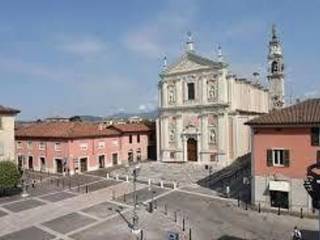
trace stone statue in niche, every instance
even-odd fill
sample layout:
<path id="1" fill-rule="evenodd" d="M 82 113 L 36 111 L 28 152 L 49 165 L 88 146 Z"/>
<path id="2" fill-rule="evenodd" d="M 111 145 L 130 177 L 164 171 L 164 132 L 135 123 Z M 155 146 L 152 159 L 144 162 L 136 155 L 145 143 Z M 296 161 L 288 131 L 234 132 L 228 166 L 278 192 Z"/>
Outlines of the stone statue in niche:
<path id="1" fill-rule="evenodd" d="M 210 83 L 208 87 L 208 99 L 211 100 L 215 100 L 216 98 L 216 87 L 214 83 Z"/>
<path id="2" fill-rule="evenodd" d="M 209 131 L 209 143 L 214 144 L 216 144 L 216 132 L 214 128 L 211 128 Z"/>
<path id="3" fill-rule="evenodd" d="M 175 102 L 175 94 L 174 87 L 172 86 L 170 86 L 168 90 L 168 95 L 169 103 L 171 104 Z"/>

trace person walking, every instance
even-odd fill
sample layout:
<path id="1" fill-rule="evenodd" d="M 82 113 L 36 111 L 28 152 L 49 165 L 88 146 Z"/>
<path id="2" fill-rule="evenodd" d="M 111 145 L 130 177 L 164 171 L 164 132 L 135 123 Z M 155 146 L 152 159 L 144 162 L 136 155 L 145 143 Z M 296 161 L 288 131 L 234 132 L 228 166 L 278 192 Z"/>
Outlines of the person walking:
<path id="1" fill-rule="evenodd" d="M 297 227 L 298 226 L 295 226 L 292 234 L 292 240 L 302 240 L 302 235 L 300 231 Z"/>

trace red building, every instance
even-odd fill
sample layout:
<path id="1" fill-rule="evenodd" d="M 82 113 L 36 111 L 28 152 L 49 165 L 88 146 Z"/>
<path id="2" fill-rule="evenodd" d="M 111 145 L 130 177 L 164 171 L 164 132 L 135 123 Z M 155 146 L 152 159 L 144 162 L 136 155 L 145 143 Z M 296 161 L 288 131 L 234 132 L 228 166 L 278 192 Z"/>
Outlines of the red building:
<path id="1" fill-rule="evenodd" d="M 251 126 L 252 132 L 252 201 L 255 205 L 259 203 L 265 207 L 280 207 L 295 211 L 301 208 L 308 210 L 312 209 L 311 199 L 304 188 L 303 184 L 306 177 L 306 170 L 308 166 L 315 163 L 320 160 L 319 132 L 320 122 L 320 99 L 311 99 L 264 115 L 246 123 Z"/>
<path id="2" fill-rule="evenodd" d="M 142 161 L 147 159 L 148 139 L 150 130 L 145 124 L 128 124 L 108 126 L 101 124 L 81 122 L 42 122 L 32 124 L 26 127 L 18 128 L 15 134 L 16 144 L 16 151 L 17 161 L 20 166 L 24 163 L 24 167 L 40 171 L 48 171 L 52 173 L 68 171 L 71 175 L 76 172 L 82 172 L 89 171 L 121 164 L 126 164 L 131 161 Z"/>

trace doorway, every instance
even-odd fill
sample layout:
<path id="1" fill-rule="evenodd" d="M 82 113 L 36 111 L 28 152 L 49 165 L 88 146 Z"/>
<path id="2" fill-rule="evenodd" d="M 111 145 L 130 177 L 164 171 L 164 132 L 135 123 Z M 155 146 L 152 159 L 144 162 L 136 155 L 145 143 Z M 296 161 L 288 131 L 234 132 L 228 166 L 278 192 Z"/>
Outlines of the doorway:
<path id="1" fill-rule="evenodd" d="M 40 157 L 40 171 L 45 172 L 43 171 L 47 171 L 46 170 L 45 158 L 44 157 Z"/>
<path id="2" fill-rule="evenodd" d="M 113 165 L 117 165 L 118 163 L 118 154 L 117 153 L 113 153 L 112 156 L 112 161 Z"/>
<path id="3" fill-rule="evenodd" d="M 86 172 L 87 170 L 87 158 L 81 158 L 80 161 L 80 172 Z"/>
<path id="4" fill-rule="evenodd" d="M 271 207 L 278 207 L 288 209 L 289 207 L 289 196 L 288 192 L 276 191 L 270 191 L 270 197 Z"/>
<path id="5" fill-rule="evenodd" d="M 99 168 L 105 168 L 105 155 L 100 155 L 99 158 Z"/>
<path id="6" fill-rule="evenodd" d="M 32 170 L 33 170 L 33 158 L 34 157 L 30 156 L 28 158 L 28 168 Z"/>
<path id="7" fill-rule="evenodd" d="M 193 138 L 189 138 L 187 142 L 187 160 L 190 161 L 197 161 L 197 141 Z"/>
<path id="8" fill-rule="evenodd" d="M 57 173 L 63 173 L 63 163 L 61 159 L 56 159 L 56 169 Z"/>

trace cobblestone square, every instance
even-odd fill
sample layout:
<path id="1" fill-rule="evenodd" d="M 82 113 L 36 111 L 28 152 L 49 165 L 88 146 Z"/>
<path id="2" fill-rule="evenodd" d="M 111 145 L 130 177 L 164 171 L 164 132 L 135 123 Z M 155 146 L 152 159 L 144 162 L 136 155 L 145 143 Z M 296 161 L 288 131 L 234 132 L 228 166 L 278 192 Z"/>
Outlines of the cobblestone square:
<path id="1" fill-rule="evenodd" d="M 88 224 L 93 223 L 95 220 L 86 216 L 84 216 L 78 213 L 70 213 L 72 214 L 65 215 L 42 224 L 43 225 L 57 232 L 62 233 L 64 234 L 72 231 L 76 229 L 87 225 Z"/>
<path id="2" fill-rule="evenodd" d="M 40 229 L 36 227 L 31 227 L 26 229 L 25 229 L 12 233 L 0 237 L 0 240 L 47 240 L 54 239 L 55 237 L 55 236 Z"/>
<path id="3" fill-rule="evenodd" d="M 69 198 L 71 198 L 77 195 L 71 193 L 65 192 L 58 192 L 60 193 L 55 193 L 41 197 L 39 198 L 52 202 L 56 202 Z"/>
<path id="4" fill-rule="evenodd" d="M 119 210 L 120 212 L 122 211 L 126 208 L 125 207 L 112 203 L 108 202 L 105 202 L 98 204 L 85 209 L 83 209 L 80 211 L 99 218 L 104 218 L 108 217 L 113 214 L 117 213 Z"/>
<path id="5" fill-rule="evenodd" d="M 43 205 L 46 203 L 33 199 L 26 199 L 21 201 L 8 204 L 4 205 L 2 205 L 2 207 L 9 210 L 13 212 L 18 212 L 26 210 L 33 208 L 35 208 Z"/>

